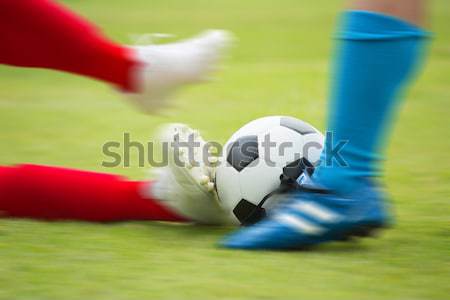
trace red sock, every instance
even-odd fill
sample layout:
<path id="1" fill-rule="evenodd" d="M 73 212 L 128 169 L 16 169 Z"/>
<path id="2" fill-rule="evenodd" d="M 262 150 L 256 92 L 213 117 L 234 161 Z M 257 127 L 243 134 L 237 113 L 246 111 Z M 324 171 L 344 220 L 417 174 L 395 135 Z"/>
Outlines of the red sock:
<path id="1" fill-rule="evenodd" d="M 63 7 L 56 4 L 50 0 L 5 0 L 0 2 L 0 63 L 18 66 L 54 69 L 91 77 L 109 82 L 127 90 L 133 90 L 130 72 L 138 64 L 133 58 L 130 50 L 107 39 L 92 24 Z"/>
<path id="2" fill-rule="evenodd" d="M 51 220 L 59 220 L 63 219 L 74 220 L 97 221 L 103 222 L 108 221 L 141 220 L 182 221 L 187 220 L 177 215 L 158 201 L 140 196 L 139 189 L 144 182 L 128 181 L 121 177 L 113 175 L 54 167 L 31 165 L 20 165 L 15 167 L 0 167 L 0 212 L 2 217 L 21 217 Z"/>

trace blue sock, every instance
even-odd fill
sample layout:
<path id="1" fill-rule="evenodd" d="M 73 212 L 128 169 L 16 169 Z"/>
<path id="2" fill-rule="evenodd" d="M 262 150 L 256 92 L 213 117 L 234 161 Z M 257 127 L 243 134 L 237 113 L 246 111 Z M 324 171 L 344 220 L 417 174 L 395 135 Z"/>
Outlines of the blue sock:
<path id="1" fill-rule="evenodd" d="M 340 40 L 336 58 L 335 72 L 331 96 L 326 143 L 321 159 L 321 163 L 314 174 L 316 182 L 330 189 L 344 193 L 353 189 L 359 184 L 361 178 L 377 176 L 379 172 L 380 151 L 383 147 L 384 138 L 389 130 L 392 116 L 399 101 L 402 88 L 411 78 L 420 61 L 428 32 L 399 19 L 381 14 L 365 11 L 348 11 L 343 16 L 343 22 L 338 36 Z M 347 142 L 335 156 L 332 151 L 337 151 L 341 142 Z"/>

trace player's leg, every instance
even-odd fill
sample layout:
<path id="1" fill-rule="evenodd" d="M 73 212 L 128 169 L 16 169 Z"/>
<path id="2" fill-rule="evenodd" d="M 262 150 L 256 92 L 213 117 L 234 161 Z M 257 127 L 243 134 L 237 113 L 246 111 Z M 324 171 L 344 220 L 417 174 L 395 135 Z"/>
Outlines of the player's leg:
<path id="1" fill-rule="evenodd" d="M 160 143 L 167 143 L 168 166 L 152 169 L 156 179 L 147 181 L 131 181 L 114 175 L 55 167 L 32 165 L 23 165 L 12 167 L 0 167 L 0 216 L 9 217 L 23 217 L 52 220 L 66 219 L 92 221 L 152 220 L 175 221 L 190 221 L 205 224 L 233 224 L 229 212 L 220 205 L 212 180 L 213 176 L 213 169 L 203 157 L 207 144 L 198 132 L 183 124 L 172 124 L 161 129 L 158 135 Z M 195 162 L 191 162 L 191 152 Z M 192 142 L 193 148 L 187 148 Z"/>
<path id="2" fill-rule="evenodd" d="M 192 39 L 177 43 L 156 46 L 136 47 L 126 47 L 115 43 L 107 38 L 89 22 L 60 5 L 50 0 L 29 0 L 25 1 L 0 1 L 0 63 L 18 66 L 46 68 L 70 72 L 108 82 L 133 95 L 133 100 L 147 111 L 156 110 L 173 90 L 182 85 L 203 80 L 213 68 L 220 55 L 222 49 L 228 45 L 229 39 L 228 35 L 221 31 L 211 31 Z"/>
<path id="3" fill-rule="evenodd" d="M 385 138 L 390 130 L 391 121 L 401 96 L 402 88 L 411 81 L 411 76 L 419 64 L 427 32 L 420 27 L 424 21 L 425 0 L 387 0 L 365 1 L 356 1 L 344 15 L 338 34 L 340 41 L 336 58 L 335 73 L 331 96 L 331 103 L 328 130 L 333 136 L 327 140 L 322 156 L 321 163 L 312 178 L 303 177 L 302 181 L 303 189 L 294 193 L 285 207 L 279 209 L 271 218 L 231 236 L 224 243 L 227 247 L 256 249 L 265 248 L 292 248 L 321 243 L 332 240 L 343 239 L 353 235 L 366 235 L 374 228 L 385 226 L 388 221 L 384 196 L 377 186 L 371 179 L 379 174 L 379 168 L 381 152 Z M 331 160 L 334 148 L 342 142 L 346 143 L 338 154 L 347 165 L 342 165 Z"/>
<path id="4" fill-rule="evenodd" d="M 20 165 L 12 167 L 0 167 L 0 216 L 5 217 L 31 218 L 49 220 L 79 220 L 101 222 L 132 220 L 154 220 L 182 222 L 187 220 L 163 204 L 149 193 L 143 193 L 144 188 L 147 192 L 151 188 L 152 182 L 130 181 L 118 176 L 108 174 L 76 170 L 64 168 L 33 165 Z"/>
<path id="5" fill-rule="evenodd" d="M 380 174 L 380 164 L 385 141 L 391 129 L 391 124 L 405 87 L 411 80 L 420 64 L 425 47 L 427 32 L 419 26 L 425 22 L 425 0 L 403 0 L 399 1 L 377 0 L 355 1 L 352 7 L 356 10 L 348 12 L 339 34 L 342 41 L 338 49 L 334 82 L 332 88 L 327 131 L 333 136 L 326 143 L 322 158 L 323 164 L 316 172 L 315 179 L 327 188 L 345 192 L 353 189 L 361 177 L 373 177 Z M 342 165 L 328 160 L 332 159 L 333 150 L 341 141 L 346 143 L 339 153 L 347 165 Z"/>
<path id="6" fill-rule="evenodd" d="M 130 49 L 116 44 L 103 36 L 99 30 L 86 20 L 67 9 L 49 0 L 30 0 L 26 1 L 0 1 L 0 39 L 2 47 L 0 47 L 0 63 L 18 66 L 47 68 L 70 72 L 87 76 L 109 82 L 127 90 L 132 90 L 136 88 L 129 75 L 132 69 L 137 67 L 140 63 L 133 56 Z"/>
<path id="7" fill-rule="evenodd" d="M 426 7 L 427 1 L 421 0 L 403 0 L 399 1 L 377 0 L 356 0 L 350 2 L 348 9 L 351 10 L 356 10 L 369 11 L 392 16 L 410 23 L 420 27 L 426 26 L 426 22 L 427 12 Z"/>

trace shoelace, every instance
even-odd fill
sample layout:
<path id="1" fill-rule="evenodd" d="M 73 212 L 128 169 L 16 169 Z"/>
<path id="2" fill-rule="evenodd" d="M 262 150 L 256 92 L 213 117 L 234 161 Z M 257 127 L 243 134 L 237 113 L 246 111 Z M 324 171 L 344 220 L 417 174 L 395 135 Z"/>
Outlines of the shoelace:
<path id="1" fill-rule="evenodd" d="M 302 158 L 291 163 L 284 167 L 282 175 L 280 177 L 280 186 L 275 190 L 266 195 L 257 205 L 242 201 L 237 205 L 233 211 L 242 224 L 245 226 L 251 225 L 263 219 L 266 215 L 266 210 L 262 207 L 268 199 L 276 195 L 284 194 L 296 190 L 305 190 L 297 181 L 300 176 L 304 175 L 310 177 L 314 171 L 314 167 L 306 158 Z M 244 216 L 239 216 L 240 211 L 247 212 L 251 204 L 253 207 L 251 213 Z M 238 207 L 242 204 L 242 208 Z"/>

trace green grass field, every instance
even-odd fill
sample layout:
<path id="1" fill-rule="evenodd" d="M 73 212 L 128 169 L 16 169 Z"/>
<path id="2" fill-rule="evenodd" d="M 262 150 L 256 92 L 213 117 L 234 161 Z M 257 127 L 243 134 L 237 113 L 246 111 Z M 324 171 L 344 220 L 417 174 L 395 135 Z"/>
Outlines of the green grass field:
<path id="1" fill-rule="evenodd" d="M 0 220 L 0 299 L 300 299 L 448 299 L 450 295 L 450 126 L 450 3 L 446 0 L 434 0 L 431 22 L 435 35 L 424 71 L 409 91 L 389 146 L 385 181 L 396 207 L 397 225 L 379 238 L 356 243 L 328 245 L 309 252 L 247 252 L 218 249 L 215 243 L 232 228 L 186 226 L 146 222 L 99 224 L 68 222 L 49 223 L 24 220 Z M 0 165 L 28 162 L 64 166 L 122 174 L 134 178 L 144 178 L 147 169 L 138 167 L 135 160 L 130 168 L 102 169 L 102 145 L 111 139 L 120 141 L 124 132 L 129 132 L 133 139 L 145 142 L 151 139 L 155 127 L 163 122 L 181 121 L 198 128 L 209 138 L 224 142 L 232 132 L 247 121 L 264 115 L 285 114 L 297 116 L 324 130 L 333 26 L 343 2 L 326 0 L 246 0 L 241 0 L 66 1 L 68 5 L 99 24 L 108 35 L 123 43 L 131 43 L 129 33 L 166 32 L 186 37 L 206 28 L 225 28 L 236 32 L 239 42 L 218 81 L 208 85 L 189 88 L 177 96 L 176 107 L 164 116 L 149 117 L 137 112 L 108 86 L 91 80 L 57 72 L 0 67 Z"/>

